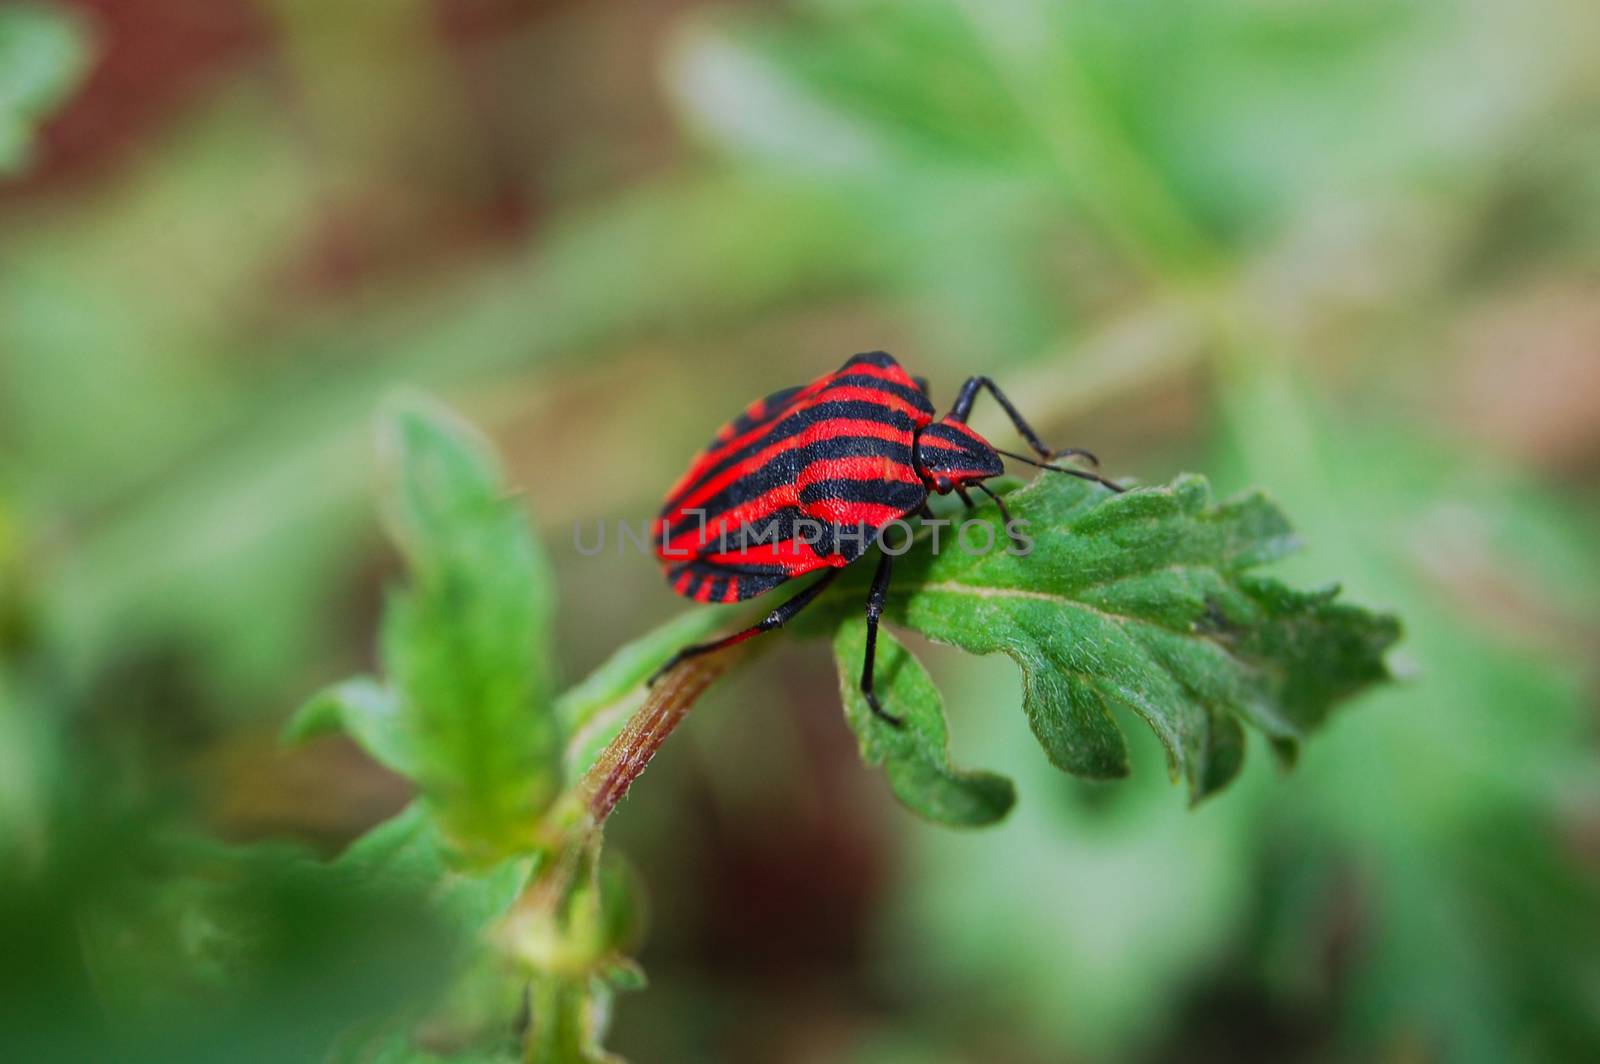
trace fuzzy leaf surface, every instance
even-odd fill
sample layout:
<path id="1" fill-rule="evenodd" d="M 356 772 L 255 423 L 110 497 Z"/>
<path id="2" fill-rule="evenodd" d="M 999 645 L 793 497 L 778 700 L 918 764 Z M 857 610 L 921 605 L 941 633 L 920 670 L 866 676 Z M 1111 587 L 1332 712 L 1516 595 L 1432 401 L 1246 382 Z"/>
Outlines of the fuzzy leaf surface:
<path id="1" fill-rule="evenodd" d="M 1243 762 L 1245 723 L 1261 731 L 1286 758 L 1341 700 L 1389 677 L 1383 654 L 1400 636 L 1395 618 L 1336 601 L 1337 590 L 1297 591 L 1251 571 L 1293 549 L 1295 542 L 1283 513 L 1259 493 L 1216 503 L 1204 478 L 1185 474 L 1167 486 L 1137 489 L 1118 496 L 1080 481 L 1046 474 L 1005 497 L 1013 517 L 1025 522 L 1033 548 L 1025 557 L 1009 552 L 993 506 L 973 515 L 998 537 L 998 548 L 987 549 L 984 529 L 968 528 L 967 551 L 947 527 L 937 552 L 925 541 L 896 561 L 886 619 L 975 654 L 1006 653 L 1023 671 L 1025 713 L 1049 760 L 1062 770 L 1095 780 L 1126 776 L 1129 758 L 1114 711 L 1132 711 L 1161 738 L 1173 777 L 1182 777 L 1196 801 L 1232 780 Z M 884 721 L 863 720 L 863 748 L 894 742 Z M 856 576 L 830 597 L 834 613 L 849 607 L 864 578 Z"/>
<path id="2" fill-rule="evenodd" d="M 398 749 L 447 837 L 464 850 L 492 860 L 529 849 L 538 817 L 560 789 L 561 733 L 555 714 L 549 653 L 552 603 L 548 566 L 518 502 L 508 497 L 490 448 L 470 428 L 446 412 L 419 400 L 394 406 L 384 422 L 382 439 L 392 478 L 385 500 L 391 529 L 406 558 L 409 581 L 389 594 L 382 630 L 381 657 L 399 708 L 381 719 L 383 742 L 368 747 L 394 768 Z"/>

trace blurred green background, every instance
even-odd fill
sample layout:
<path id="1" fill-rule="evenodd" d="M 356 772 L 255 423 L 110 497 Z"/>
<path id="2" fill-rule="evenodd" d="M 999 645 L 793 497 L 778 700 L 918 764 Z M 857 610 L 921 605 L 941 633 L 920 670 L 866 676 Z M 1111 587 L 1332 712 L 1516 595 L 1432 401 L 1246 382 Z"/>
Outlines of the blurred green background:
<path id="1" fill-rule="evenodd" d="M 285 754 L 275 731 L 307 691 L 370 664 L 381 590 L 399 566 L 374 517 L 371 415 L 400 384 L 434 390 L 490 431 L 537 515 L 559 577 L 561 669 L 568 682 L 681 607 L 647 558 L 579 555 L 572 524 L 642 520 L 713 428 L 751 398 L 825 372 L 857 350 L 890 349 L 947 400 L 967 373 L 992 374 L 1052 442 L 1093 447 L 1117 476 L 1206 472 L 1224 492 L 1259 483 L 1283 503 L 1308 546 L 1285 570 L 1406 618 L 1405 681 L 1345 709 L 1286 775 L 1255 745 L 1242 780 L 1192 812 L 1142 729 L 1131 782 L 1093 787 L 1054 774 L 1026 731 L 1013 667 L 917 644 L 947 692 L 958 759 L 1015 775 L 1020 805 L 999 829 L 969 835 L 915 822 L 857 760 L 822 645 L 788 641 L 708 695 L 617 816 L 609 836 L 649 885 L 648 991 L 620 999 L 611 1046 L 646 1061 L 1575 1060 L 1600 1056 L 1600 768 L 1596 706 L 1600 607 L 1600 8 L 1590 0 L 967 0 L 713 4 L 633 0 L 65 0 L 0 6 L 0 992 L 7 1059 L 311 1060 L 350 1019 L 427 988 L 437 937 L 404 898 L 363 899 L 287 872 L 282 844 L 331 853 L 406 802 L 403 784 L 339 740 Z M 1010 430 L 986 407 L 976 426 L 1000 439 Z"/>

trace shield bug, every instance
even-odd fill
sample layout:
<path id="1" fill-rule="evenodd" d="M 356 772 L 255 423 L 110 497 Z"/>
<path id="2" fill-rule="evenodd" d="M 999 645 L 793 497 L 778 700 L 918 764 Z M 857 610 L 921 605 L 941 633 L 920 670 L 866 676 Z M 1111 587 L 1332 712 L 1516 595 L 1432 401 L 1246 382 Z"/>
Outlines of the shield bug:
<path id="1" fill-rule="evenodd" d="M 870 352 L 853 356 L 840 369 L 805 386 L 788 388 L 758 400 L 721 428 L 669 494 L 652 528 L 655 552 L 675 593 L 702 602 L 741 602 L 820 569 L 822 575 L 754 625 L 721 639 L 685 647 L 657 672 L 652 682 L 684 659 L 728 647 L 785 624 L 819 596 L 844 567 L 869 551 L 886 527 L 914 515 L 930 516 L 929 495 L 954 493 L 972 509 L 971 487 L 992 497 L 1009 532 L 1013 525 L 1002 500 L 983 483 L 1003 472 L 1002 456 L 1124 490 L 1093 472 L 1048 464 L 1051 459 L 1074 456 L 1099 464 L 1087 450 L 1047 448 L 999 387 L 985 376 L 968 378 L 948 414 L 938 420 L 924 381 L 912 377 L 886 352 Z M 965 424 L 977 395 L 986 389 L 997 401 L 1040 461 L 998 449 Z M 895 724 L 900 721 L 882 708 L 872 686 L 877 629 L 889 586 L 893 555 L 881 554 L 866 605 L 868 635 L 860 687 L 873 713 Z"/>

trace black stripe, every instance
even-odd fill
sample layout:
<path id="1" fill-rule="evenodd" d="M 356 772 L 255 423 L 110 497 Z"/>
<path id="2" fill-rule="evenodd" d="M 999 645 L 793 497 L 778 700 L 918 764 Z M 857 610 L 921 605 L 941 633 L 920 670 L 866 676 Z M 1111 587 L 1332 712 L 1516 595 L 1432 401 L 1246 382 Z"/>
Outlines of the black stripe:
<path id="1" fill-rule="evenodd" d="M 818 402 L 792 412 L 773 424 L 771 429 L 724 457 L 668 499 L 661 512 L 665 514 L 675 509 L 678 501 L 695 491 L 705 482 L 774 443 L 800 434 L 813 425 L 829 420 L 841 418 L 875 422 L 910 433 L 916 428 L 908 414 L 885 405 L 863 400 Z"/>
<path id="2" fill-rule="evenodd" d="M 916 408 L 930 414 L 936 413 L 927 396 L 918 390 L 874 376 L 849 374 L 837 376 L 829 382 L 829 388 L 837 386 L 870 388 L 899 398 Z"/>
<path id="3" fill-rule="evenodd" d="M 903 442 L 872 437 L 834 437 L 774 455 L 766 464 L 732 481 L 722 489 L 696 504 L 692 509 L 705 510 L 705 523 L 713 523 L 730 509 L 796 479 L 802 471 L 817 461 L 851 458 L 887 458 L 910 469 L 911 448 Z M 699 515 L 692 515 L 678 522 L 699 524 Z"/>
<path id="4" fill-rule="evenodd" d="M 938 441 L 929 441 L 925 435 L 919 440 L 917 447 L 918 453 L 931 460 L 940 456 L 954 456 L 961 457 L 968 456 L 972 453 L 972 449 L 945 445 Z"/>
<path id="5" fill-rule="evenodd" d="M 687 566 L 680 569 L 679 573 L 687 572 L 689 576 L 689 582 L 681 593 L 685 598 L 695 598 L 705 578 L 703 573 Z"/>
<path id="6" fill-rule="evenodd" d="M 748 412 L 742 413 L 726 428 L 730 438 L 739 436 L 763 423 L 774 419 L 782 413 L 782 408 L 806 387 L 797 385 L 776 391 L 765 397 L 763 401 L 764 407 L 761 417 L 751 417 Z M 723 429 L 716 435 L 706 449 L 712 449 L 725 439 L 722 435 Z"/>
<path id="7" fill-rule="evenodd" d="M 841 370 L 846 369 L 850 366 L 858 364 L 868 364 L 883 368 L 895 367 L 899 365 L 891 354 L 884 351 L 880 350 L 855 354 L 845 362 Z"/>
<path id="8" fill-rule="evenodd" d="M 978 441 L 969 435 L 949 426 L 935 422 L 925 427 L 922 433 L 923 437 L 931 437 L 951 442 L 967 448 L 977 445 Z"/>
<path id="9" fill-rule="evenodd" d="M 897 397 L 931 416 L 936 412 L 928 401 L 925 388 L 914 389 L 871 375 L 846 373 L 850 366 L 862 362 L 882 367 L 886 364 L 858 356 L 835 373 L 810 385 L 789 387 L 770 394 L 761 401 L 763 405 L 760 416 L 751 416 L 748 410 L 720 429 L 705 448 L 709 451 L 732 437 L 742 435 L 780 415 L 786 405 L 807 388 L 822 384 L 816 394 L 823 395 L 828 389 L 842 385 L 874 389 Z M 893 360 L 889 359 L 887 365 L 893 365 Z"/>
<path id="10" fill-rule="evenodd" d="M 806 486 L 799 494 L 801 506 L 812 506 L 826 500 L 850 503 L 879 503 L 898 508 L 905 513 L 915 509 L 926 499 L 926 489 L 920 484 L 878 480 L 855 480 L 842 479 L 819 481 Z"/>
<path id="11" fill-rule="evenodd" d="M 739 602 L 755 597 L 790 580 L 788 573 L 782 566 L 757 564 L 736 564 L 730 565 L 701 561 L 691 561 L 672 566 L 667 573 L 669 584 L 674 584 L 685 572 L 691 577 L 683 596 L 692 599 L 699 587 L 708 579 L 737 577 L 739 581 L 737 594 Z M 719 600 L 726 592 L 726 582 L 715 597 Z"/>
<path id="12" fill-rule="evenodd" d="M 742 549 L 768 545 L 801 543 L 816 557 L 840 555 L 848 561 L 860 556 L 871 546 L 879 526 L 867 526 L 859 534 L 855 525 L 837 526 L 809 515 L 797 505 L 783 508 L 766 517 L 730 529 L 724 534 L 709 533 L 706 544 L 688 544 L 677 549 L 703 554 L 736 553 Z M 682 564 L 702 567 L 702 571 L 729 570 L 756 574 L 769 568 L 759 563 L 734 563 L 708 562 L 697 558 Z M 909 509 L 921 504 L 921 494 Z"/>
<path id="13" fill-rule="evenodd" d="M 692 559 L 677 563 L 669 569 L 668 577 L 674 580 L 687 571 L 694 579 L 705 579 L 720 574 L 736 575 L 743 579 L 759 580 L 773 578 L 787 579 L 787 570 L 781 565 L 735 562 L 730 563 L 714 562 L 701 559 Z"/>

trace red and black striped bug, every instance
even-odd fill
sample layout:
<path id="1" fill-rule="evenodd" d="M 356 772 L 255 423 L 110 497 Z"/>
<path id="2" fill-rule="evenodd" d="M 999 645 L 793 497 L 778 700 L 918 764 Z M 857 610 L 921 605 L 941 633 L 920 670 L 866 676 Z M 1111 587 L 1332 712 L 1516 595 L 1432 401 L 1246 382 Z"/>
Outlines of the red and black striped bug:
<path id="1" fill-rule="evenodd" d="M 675 592 L 700 602 L 740 602 L 806 574 L 825 569 L 821 577 L 754 625 L 724 638 L 683 648 L 655 674 L 660 677 L 684 659 L 728 647 L 783 625 L 818 597 L 844 567 L 868 551 L 886 527 L 913 515 L 932 516 L 926 505 L 930 493 L 956 493 L 970 510 L 974 505 L 967 488 L 978 488 L 993 499 L 1009 532 L 1012 523 L 1002 500 L 982 482 L 1003 473 L 1001 455 L 1124 490 L 1092 472 L 1047 464 L 1054 457 L 1077 456 L 1099 465 L 1087 450 L 1047 448 L 1009 400 L 989 378 L 974 375 L 964 383 L 949 413 L 937 421 L 923 380 L 909 376 L 889 353 L 873 352 L 853 356 L 840 369 L 805 386 L 782 390 L 755 402 L 718 432 L 669 494 L 652 529 L 656 553 Z M 988 390 L 1041 461 L 998 449 L 965 424 L 979 390 Z M 898 724 L 881 706 L 872 686 L 877 630 L 889 584 L 893 556 L 882 551 L 866 605 L 868 635 L 860 688 L 874 714 Z"/>

